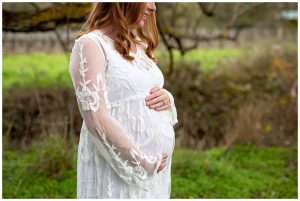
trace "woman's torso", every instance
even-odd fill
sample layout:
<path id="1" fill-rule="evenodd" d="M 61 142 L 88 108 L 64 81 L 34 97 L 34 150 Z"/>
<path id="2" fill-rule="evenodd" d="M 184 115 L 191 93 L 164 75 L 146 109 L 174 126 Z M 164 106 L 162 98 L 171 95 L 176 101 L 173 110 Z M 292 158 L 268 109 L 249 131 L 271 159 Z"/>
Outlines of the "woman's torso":
<path id="1" fill-rule="evenodd" d="M 175 136 L 173 127 L 167 115 L 167 110 L 157 111 L 146 106 L 145 97 L 150 94 L 150 90 L 154 87 L 158 87 L 163 88 L 164 82 L 164 78 L 162 73 L 158 67 L 146 54 L 142 48 L 137 45 L 137 51 L 135 55 L 132 51 L 130 54 L 135 57 L 135 61 L 128 61 L 122 57 L 122 55 L 117 52 L 113 46 L 113 40 L 109 38 L 97 29 L 87 34 L 90 35 L 100 42 L 106 58 L 107 64 L 105 77 L 108 103 L 108 110 L 113 118 L 125 131 L 132 140 L 147 154 L 160 153 L 165 152 L 169 154 L 172 154 L 174 148 Z"/>

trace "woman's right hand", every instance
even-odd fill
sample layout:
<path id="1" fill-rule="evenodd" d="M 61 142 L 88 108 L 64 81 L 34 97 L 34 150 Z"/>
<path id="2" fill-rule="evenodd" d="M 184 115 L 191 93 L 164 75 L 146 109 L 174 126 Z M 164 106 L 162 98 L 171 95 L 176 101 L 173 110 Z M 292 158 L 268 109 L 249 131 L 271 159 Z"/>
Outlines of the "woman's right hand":
<path id="1" fill-rule="evenodd" d="M 167 163 L 168 154 L 166 153 L 162 153 L 162 162 L 157 171 L 158 174 L 166 165 Z"/>

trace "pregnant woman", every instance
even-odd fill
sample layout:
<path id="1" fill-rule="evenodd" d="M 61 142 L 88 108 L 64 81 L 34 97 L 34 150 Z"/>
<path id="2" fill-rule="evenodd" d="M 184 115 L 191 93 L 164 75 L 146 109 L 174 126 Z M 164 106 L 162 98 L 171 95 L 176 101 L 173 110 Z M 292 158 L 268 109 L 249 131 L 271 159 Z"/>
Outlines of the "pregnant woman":
<path id="1" fill-rule="evenodd" d="M 87 30 L 79 32 L 75 41 L 70 58 L 69 68 L 79 108 L 83 121 L 78 149 L 77 174 L 77 198 L 170 198 L 171 182 L 171 157 L 174 149 L 175 139 L 173 127 L 177 122 L 177 115 L 173 95 L 163 88 L 164 82 L 163 74 L 157 66 L 153 51 L 157 47 L 158 35 L 155 14 L 156 7 L 154 3 L 94 3 L 88 19 L 83 28 Z"/>

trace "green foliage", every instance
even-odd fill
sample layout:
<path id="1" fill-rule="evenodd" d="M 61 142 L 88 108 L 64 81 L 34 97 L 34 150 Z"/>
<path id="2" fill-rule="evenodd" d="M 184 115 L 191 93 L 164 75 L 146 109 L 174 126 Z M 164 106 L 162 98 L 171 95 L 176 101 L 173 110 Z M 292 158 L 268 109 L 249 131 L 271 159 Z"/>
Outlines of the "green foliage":
<path id="1" fill-rule="evenodd" d="M 171 198 L 297 198 L 297 148 L 270 147 L 266 148 L 257 146 L 251 146 L 239 145 L 226 150 L 222 148 L 216 148 L 206 151 L 195 151 L 184 149 L 175 149 L 172 160 L 172 183 Z M 73 142 L 67 142 L 64 138 L 57 137 L 55 138 L 45 139 L 34 144 L 28 150 L 16 149 L 4 150 L 3 155 L 3 198 L 76 198 L 76 166 L 77 144 Z M 54 169 L 52 165 L 59 166 Z M 56 174 L 59 168 L 60 174 Z"/>
<path id="2" fill-rule="evenodd" d="M 68 55 L 60 54 L 51 54 L 51 55 L 43 53 L 33 53 L 35 54 L 23 55 L 11 55 L 3 57 L 3 69 L 2 73 L 3 79 L 3 88 L 5 89 L 14 86 L 14 87 L 27 86 L 27 87 L 46 86 L 52 85 L 57 86 L 64 85 L 71 86 L 71 80 L 69 75 L 68 62 Z"/>

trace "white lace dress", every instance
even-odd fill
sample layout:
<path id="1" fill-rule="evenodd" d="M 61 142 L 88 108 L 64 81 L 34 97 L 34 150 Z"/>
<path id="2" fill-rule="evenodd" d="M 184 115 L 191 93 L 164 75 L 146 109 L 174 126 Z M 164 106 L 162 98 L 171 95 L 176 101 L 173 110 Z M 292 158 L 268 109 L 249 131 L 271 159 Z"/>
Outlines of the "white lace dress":
<path id="1" fill-rule="evenodd" d="M 174 126 L 178 120 L 173 96 L 167 91 L 172 104 L 170 109 L 161 111 L 151 109 L 146 105 L 145 98 L 153 87 L 157 86 L 163 88 L 164 80 L 163 75 L 157 66 L 145 53 L 142 47 L 138 47 L 137 53 L 129 53 L 135 57 L 135 61 L 127 61 L 115 50 L 112 40 L 97 29 L 75 40 L 70 58 L 69 69 L 76 95 L 79 108 L 83 121 L 78 149 L 77 174 L 77 198 L 170 198 L 171 184 L 171 159 L 175 143 Z M 158 168 L 162 161 L 162 152 L 169 153 L 167 165 L 163 170 L 157 173 Z"/>

